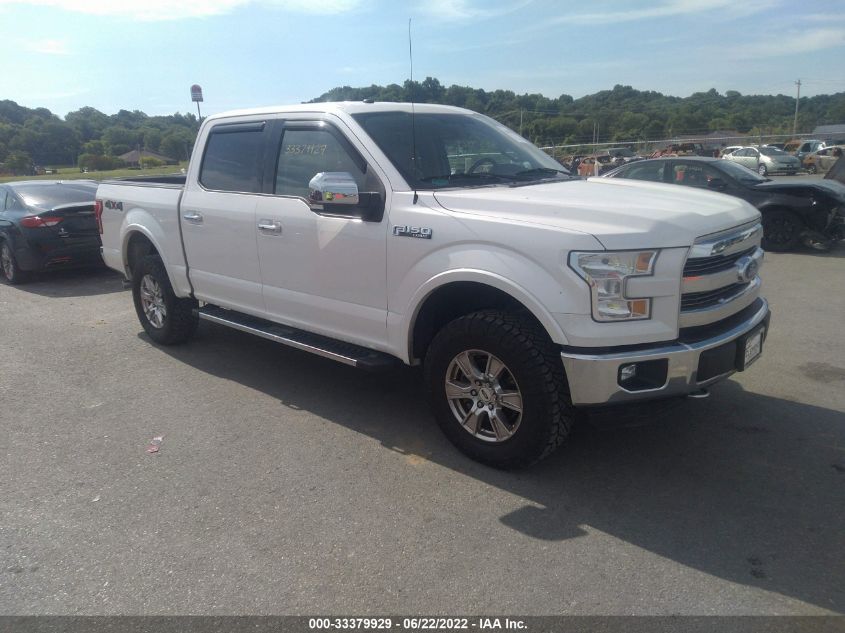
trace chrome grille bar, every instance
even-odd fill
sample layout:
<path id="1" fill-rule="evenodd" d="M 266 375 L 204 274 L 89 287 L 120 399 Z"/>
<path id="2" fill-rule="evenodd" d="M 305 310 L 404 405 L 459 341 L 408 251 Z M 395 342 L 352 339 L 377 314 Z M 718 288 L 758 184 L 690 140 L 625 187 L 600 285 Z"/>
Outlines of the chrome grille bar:
<path id="1" fill-rule="evenodd" d="M 710 324 L 731 316 L 749 305 L 757 298 L 761 284 L 758 272 L 762 264 L 764 252 L 759 247 L 762 237 L 762 227 L 759 220 L 736 228 L 699 238 L 692 247 L 685 264 L 682 282 L 679 321 L 679 327 L 684 328 Z"/>

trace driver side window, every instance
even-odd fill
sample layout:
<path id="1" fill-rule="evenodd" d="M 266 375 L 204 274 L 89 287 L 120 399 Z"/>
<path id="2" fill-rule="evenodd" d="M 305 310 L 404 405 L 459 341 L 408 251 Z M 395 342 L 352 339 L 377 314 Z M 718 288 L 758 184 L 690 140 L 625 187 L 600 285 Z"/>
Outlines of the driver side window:
<path id="1" fill-rule="evenodd" d="M 721 177 L 715 170 L 708 166 L 703 164 L 689 163 L 683 163 L 674 166 L 673 170 L 675 175 L 674 182 L 681 185 L 702 188 L 707 188 L 711 180 Z"/>
<path id="2" fill-rule="evenodd" d="M 650 161 L 640 165 L 635 164 L 630 168 L 617 175 L 619 177 L 629 179 L 642 180 L 654 182 L 663 182 L 664 165 L 663 161 Z"/>
<path id="3" fill-rule="evenodd" d="M 347 172 L 353 177 L 360 191 L 367 191 L 366 164 L 357 156 L 353 158 L 335 135 L 323 129 L 286 129 L 283 135 L 278 157 L 274 193 L 281 195 L 295 196 L 309 199 L 309 183 L 316 174 L 322 172 Z"/>

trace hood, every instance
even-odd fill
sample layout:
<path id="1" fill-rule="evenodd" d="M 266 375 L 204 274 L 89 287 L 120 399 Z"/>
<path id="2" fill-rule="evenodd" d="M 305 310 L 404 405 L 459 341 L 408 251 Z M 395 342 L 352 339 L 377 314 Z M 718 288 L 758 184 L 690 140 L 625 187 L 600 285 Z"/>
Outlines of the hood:
<path id="1" fill-rule="evenodd" d="M 778 193 L 796 196 L 806 196 L 814 190 L 831 196 L 845 203 L 845 184 L 832 180 L 799 181 L 793 182 L 777 181 L 772 180 L 754 185 L 753 189 L 770 193 Z"/>
<path id="2" fill-rule="evenodd" d="M 717 193 L 673 185 L 621 179 L 592 178 L 585 180 L 567 180 L 515 187 L 500 186 L 468 189 L 435 190 L 434 195 L 439 204 L 451 211 L 488 216 L 497 216 L 513 221 L 547 226 L 592 234 L 609 250 L 640 248 L 690 246 L 697 237 L 732 228 L 761 217 L 754 207 L 741 199 Z"/>

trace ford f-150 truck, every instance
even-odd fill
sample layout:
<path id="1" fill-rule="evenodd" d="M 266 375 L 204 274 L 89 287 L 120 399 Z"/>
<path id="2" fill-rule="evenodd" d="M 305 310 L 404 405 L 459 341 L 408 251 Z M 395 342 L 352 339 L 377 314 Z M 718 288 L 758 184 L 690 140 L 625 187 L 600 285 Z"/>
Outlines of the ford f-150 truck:
<path id="1" fill-rule="evenodd" d="M 547 455 L 566 438 L 578 408 L 704 393 L 708 386 L 746 368 L 761 354 L 770 314 L 758 274 L 762 261 L 760 213 L 745 201 L 717 193 L 623 179 L 582 179 L 570 176 L 557 162 L 505 126 L 474 112 L 446 106 L 353 102 L 312 104 L 238 111 L 204 119 L 185 177 L 105 182 L 98 188 L 96 205 L 106 263 L 130 279 L 136 312 L 147 335 L 161 345 L 188 340 L 202 318 L 354 366 L 371 369 L 422 364 L 430 402 L 439 425 L 453 443 L 472 458 L 502 468 L 525 466 Z"/>

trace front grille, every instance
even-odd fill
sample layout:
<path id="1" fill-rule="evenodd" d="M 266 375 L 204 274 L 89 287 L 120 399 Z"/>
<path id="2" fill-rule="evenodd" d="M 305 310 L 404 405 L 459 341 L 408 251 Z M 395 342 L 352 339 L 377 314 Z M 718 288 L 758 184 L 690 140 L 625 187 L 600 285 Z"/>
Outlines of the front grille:
<path id="1" fill-rule="evenodd" d="M 691 259 L 687 260 L 683 273 L 684 278 L 709 274 L 729 269 L 743 256 L 751 255 L 757 249 L 756 245 L 748 249 L 725 256 L 721 255 Z"/>
<path id="2" fill-rule="evenodd" d="M 699 238 L 690 249 L 689 257 L 684 265 L 680 306 L 679 325 L 681 329 L 705 326 L 723 320 L 744 309 L 756 299 L 760 285 L 759 277 L 745 280 L 744 274 L 747 269 L 739 267 L 736 262 L 744 257 L 749 257 L 759 265 L 762 261 L 762 252 L 758 249 L 763 231 L 760 222 L 741 226 L 731 230 Z"/>
<path id="3" fill-rule="evenodd" d="M 683 294 L 681 300 L 681 311 L 695 310 L 709 307 L 725 303 L 730 300 L 735 296 L 742 293 L 750 284 L 750 282 L 732 284 L 715 290 L 703 292 Z"/>

